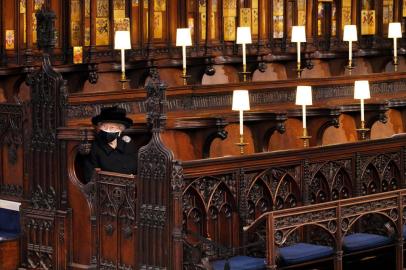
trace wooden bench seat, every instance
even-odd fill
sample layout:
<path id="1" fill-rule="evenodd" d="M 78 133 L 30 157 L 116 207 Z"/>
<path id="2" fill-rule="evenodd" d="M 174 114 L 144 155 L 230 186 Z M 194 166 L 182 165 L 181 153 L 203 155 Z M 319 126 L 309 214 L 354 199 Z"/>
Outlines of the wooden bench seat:
<path id="1" fill-rule="evenodd" d="M 369 266 L 368 269 L 380 269 L 382 263 L 386 264 L 385 269 L 398 269 L 402 269 L 402 249 L 399 243 L 403 236 L 403 232 L 406 228 L 400 221 L 395 213 L 402 213 L 405 206 L 398 203 L 406 201 L 406 190 L 400 190 L 331 202 L 294 208 L 267 212 L 257 219 L 250 225 L 244 228 L 247 233 L 260 224 L 266 222 L 266 228 L 267 250 L 266 250 L 268 269 L 289 269 L 296 265 L 298 269 L 303 269 L 304 264 L 317 263 L 323 258 L 334 262 L 334 269 L 354 269 L 352 265 Z M 332 246 L 322 246 L 309 243 L 292 243 L 287 241 L 289 236 L 298 231 L 299 235 L 306 236 L 301 230 L 308 226 L 313 226 L 321 228 L 333 239 Z M 356 221 L 371 215 L 377 215 L 385 219 L 386 223 L 387 235 L 364 231 L 361 226 L 356 225 Z M 306 241 L 311 239 L 304 237 Z"/>

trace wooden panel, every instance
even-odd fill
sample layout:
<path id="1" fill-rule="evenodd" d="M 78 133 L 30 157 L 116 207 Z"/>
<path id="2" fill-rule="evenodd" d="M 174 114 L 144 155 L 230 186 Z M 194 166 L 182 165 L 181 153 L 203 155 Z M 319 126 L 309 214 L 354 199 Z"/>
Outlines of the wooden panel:
<path id="1" fill-rule="evenodd" d="M 371 132 L 371 139 L 374 139 L 387 138 L 395 134 L 402 133 L 404 132 L 403 127 L 403 120 L 399 111 L 393 110 L 389 110 L 386 115 L 387 115 L 387 122 L 385 123 L 377 122 L 372 125 Z"/>
<path id="2" fill-rule="evenodd" d="M 285 124 L 286 128 L 286 132 L 282 134 L 276 133 L 271 137 L 269 144 L 269 149 L 272 151 L 280 150 L 285 149 L 290 149 L 303 148 L 303 143 L 299 138 L 302 134 L 302 125 L 301 121 L 294 119 L 288 119 Z"/>
<path id="3" fill-rule="evenodd" d="M 17 240 L 1 241 L 0 242 L 0 255 L 1 269 L 4 270 L 14 270 L 18 268 L 20 259 L 19 260 L 20 254 L 20 248 L 19 239 L 15 239 Z"/>
<path id="4" fill-rule="evenodd" d="M 356 126 L 354 119 L 352 118 L 348 115 L 340 115 L 339 120 L 339 124 L 341 125 L 337 128 L 332 126 L 327 128 L 324 133 L 323 136 L 322 141 L 322 145 L 336 144 L 349 142 L 353 142 L 357 141 Z"/>
<path id="5" fill-rule="evenodd" d="M 240 155 L 240 150 L 236 143 L 238 143 L 240 139 L 239 130 L 239 124 L 230 124 L 224 129 L 228 132 L 228 136 L 225 140 L 215 139 L 212 144 L 210 151 L 210 157 L 219 157 L 231 155 Z M 250 153 L 254 153 L 254 146 L 251 131 L 244 125 L 244 141 L 249 144 L 244 148 L 244 152 L 248 154 Z"/>

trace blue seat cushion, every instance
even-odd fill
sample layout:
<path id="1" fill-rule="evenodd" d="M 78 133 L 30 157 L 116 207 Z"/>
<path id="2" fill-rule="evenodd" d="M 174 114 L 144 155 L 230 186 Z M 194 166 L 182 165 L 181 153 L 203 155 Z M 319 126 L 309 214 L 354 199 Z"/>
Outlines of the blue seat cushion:
<path id="1" fill-rule="evenodd" d="M 20 234 L 20 223 L 19 212 L 17 211 L 10 210 L 8 209 L 0 208 L 0 232 L 4 232 Z"/>
<path id="2" fill-rule="evenodd" d="M 346 251 L 350 252 L 355 251 L 372 248 L 382 246 L 388 244 L 392 242 L 392 239 L 388 237 L 380 235 L 375 234 L 363 233 L 353 233 L 355 234 L 348 235 L 344 237 L 343 244 L 343 249 Z"/>
<path id="3" fill-rule="evenodd" d="M 305 243 L 299 243 L 281 248 L 279 248 L 279 254 L 284 264 L 290 265 L 299 263 L 329 256 L 333 254 L 334 252 L 333 248 L 328 246 L 317 245 Z"/>
<path id="4" fill-rule="evenodd" d="M 259 258 L 244 256 L 236 256 L 228 259 L 230 268 L 230 270 L 260 270 L 265 269 L 266 264 L 265 259 L 266 258 Z M 226 260 L 218 260 L 212 262 L 213 270 L 223 270 L 226 262 Z"/>
<path id="5" fill-rule="evenodd" d="M 15 239 L 19 237 L 19 234 L 17 233 L 10 233 L 2 231 L 0 231 L 0 242 L 4 241 L 11 240 Z"/>

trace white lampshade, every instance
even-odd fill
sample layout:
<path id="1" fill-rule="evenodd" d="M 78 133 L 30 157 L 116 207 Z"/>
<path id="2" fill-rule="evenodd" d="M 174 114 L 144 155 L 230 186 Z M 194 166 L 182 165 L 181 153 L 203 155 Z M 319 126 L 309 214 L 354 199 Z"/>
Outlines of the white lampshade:
<path id="1" fill-rule="evenodd" d="M 293 26 L 292 31 L 291 43 L 292 42 L 306 42 L 306 39 L 305 26 Z"/>
<path id="2" fill-rule="evenodd" d="M 251 44 L 252 42 L 251 36 L 251 32 L 250 27 L 237 27 L 237 36 L 236 43 L 239 44 Z"/>
<path id="3" fill-rule="evenodd" d="M 312 105 L 312 90 L 311 86 L 297 86 L 296 101 L 296 105 Z"/>
<path id="4" fill-rule="evenodd" d="M 343 40 L 346 41 L 357 41 L 357 30 L 356 25 L 345 25 L 344 27 L 344 31 Z"/>
<path id="5" fill-rule="evenodd" d="M 192 45 L 191 34 L 190 28 L 179 28 L 177 29 L 176 42 L 176 46 L 190 46 Z"/>
<path id="6" fill-rule="evenodd" d="M 354 99 L 369 99 L 370 97 L 369 81 L 363 80 L 361 81 L 355 81 L 354 92 Z"/>
<path id="7" fill-rule="evenodd" d="M 115 44 L 114 48 L 117 49 L 131 49 L 131 45 L 130 32 L 128 31 L 116 31 L 115 34 Z"/>
<path id="8" fill-rule="evenodd" d="M 393 23 L 389 23 L 388 36 L 388 38 L 400 38 L 402 37 L 401 24 L 399 22 L 395 22 Z"/>
<path id="9" fill-rule="evenodd" d="M 232 106 L 232 110 L 236 111 L 245 110 L 243 111 L 250 110 L 249 95 L 249 94 L 248 90 L 234 90 L 233 93 L 233 99 Z"/>

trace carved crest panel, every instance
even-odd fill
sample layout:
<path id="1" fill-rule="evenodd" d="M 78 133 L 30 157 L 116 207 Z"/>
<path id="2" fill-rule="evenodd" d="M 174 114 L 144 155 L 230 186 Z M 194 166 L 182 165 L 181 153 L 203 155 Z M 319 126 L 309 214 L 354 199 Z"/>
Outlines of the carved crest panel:
<path id="1" fill-rule="evenodd" d="M 137 194 L 136 187 L 136 181 L 133 176 L 127 178 L 102 174 L 98 174 L 96 182 L 97 188 L 97 223 L 99 239 L 99 265 L 106 268 L 111 263 L 114 265 L 128 265 L 132 270 L 134 266 L 133 255 L 128 258 L 119 255 L 124 246 L 135 246 L 135 209 L 136 205 L 135 202 Z M 116 254 L 108 251 L 112 247 L 119 252 Z"/>

